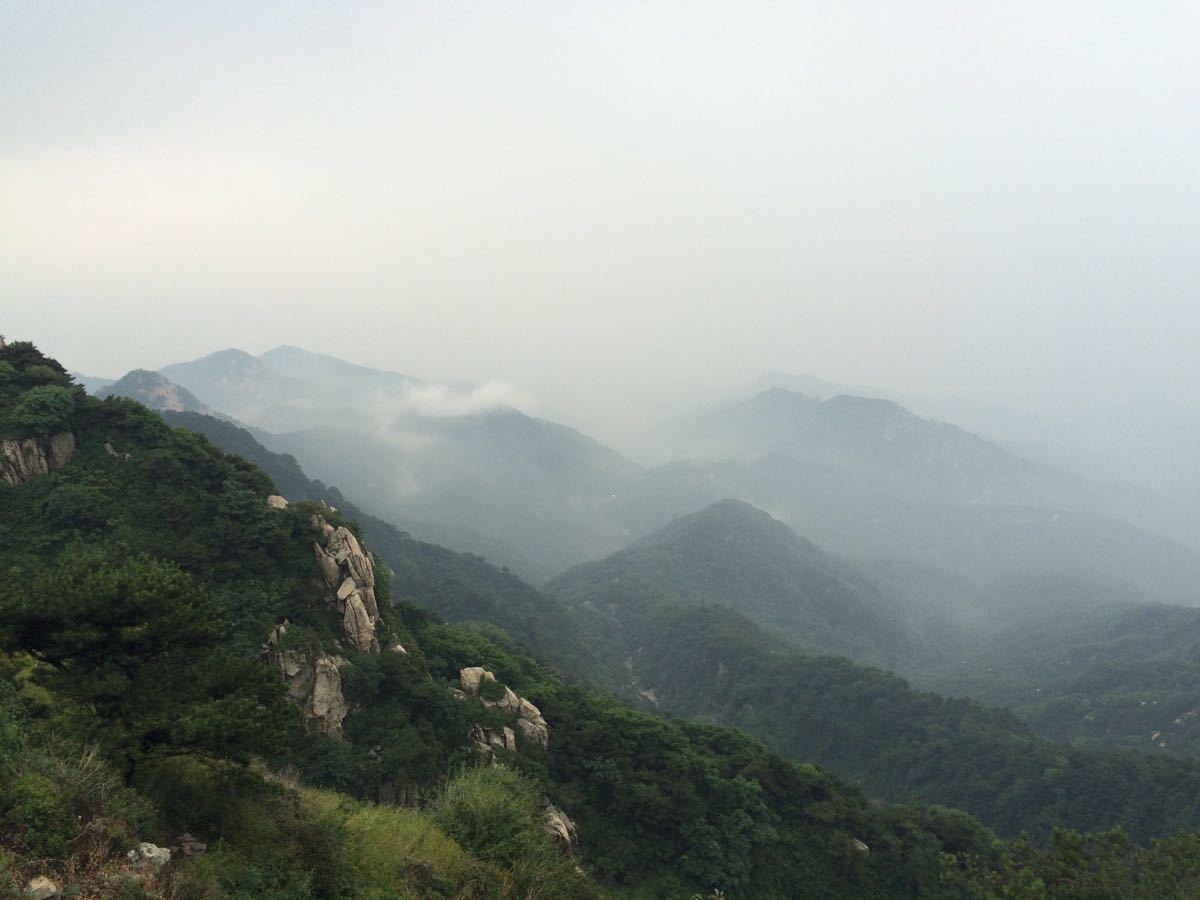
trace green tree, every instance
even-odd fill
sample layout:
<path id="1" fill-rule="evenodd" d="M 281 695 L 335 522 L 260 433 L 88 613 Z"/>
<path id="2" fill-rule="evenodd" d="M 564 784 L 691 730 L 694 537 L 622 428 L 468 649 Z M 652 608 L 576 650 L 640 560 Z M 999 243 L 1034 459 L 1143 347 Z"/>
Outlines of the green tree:
<path id="1" fill-rule="evenodd" d="M 47 435 L 55 432 L 69 429 L 72 415 L 75 409 L 76 397 L 73 388 L 57 385 L 40 385 L 27 390 L 9 412 L 9 423 L 20 431 L 37 435 Z"/>
<path id="2" fill-rule="evenodd" d="M 108 750 L 130 778 L 138 764 L 145 759 L 191 753 L 244 761 L 251 753 L 276 747 L 293 715 L 283 700 L 283 687 L 272 671 L 256 660 L 235 656 L 222 648 L 229 622 L 220 606 L 185 573 L 172 564 L 142 556 L 113 559 L 72 546 L 57 570 L 26 585 L 11 585 L 0 604 L 0 647 L 30 653 L 40 661 L 37 678 L 47 688 L 73 701 L 82 712 L 78 727 Z"/>

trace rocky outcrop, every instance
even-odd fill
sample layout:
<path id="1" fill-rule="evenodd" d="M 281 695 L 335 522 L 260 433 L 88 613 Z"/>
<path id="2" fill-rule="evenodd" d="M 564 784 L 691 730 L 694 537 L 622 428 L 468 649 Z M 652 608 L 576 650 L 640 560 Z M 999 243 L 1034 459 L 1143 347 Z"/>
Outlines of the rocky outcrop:
<path id="1" fill-rule="evenodd" d="M 264 654 L 268 663 L 279 669 L 287 685 L 288 696 L 301 707 L 304 728 L 308 733 L 320 734 L 343 740 L 342 723 L 350 710 L 341 687 L 340 667 L 349 664 L 343 658 L 301 649 L 284 649 L 280 647 L 287 630 L 286 622 L 273 629 L 264 646 Z"/>
<path id="2" fill-rule="evenodd" d="M 169 849 L 147 842 L 142 842 L 134 849 L 127 852 L 127 859 L 137 867 L 161 868 L 170 862 L 172 853 Z"/>
<path id="3" fill-rule="evenodd" d="M 61 432 L 48 438 L 29 438 L 21 440 L 0 440 L 0 480 L 11 486 L 20 485 L 39 475 L 44 475 L 67 464 L 76 452 L 75 436 L 69 432 Z"/>
<path id="4" fill-rule="evenodd" d="M 548 747 L 549 733 L 548 725 L 537 706 L 513 692 L 509 687 L 503 685 L 503 693 L 498 699 L 492 700 L 479 697 L 484 707 L 497 709 L 515 718 L 515 725 L 524 740 L 544 748 Z M 511 728 L 505 727 L 502 734 L 484 728 L 477 724 L 469 736 L 478 749 L 490 758 L 491 748 L 516 749 L 515 736 Z M 461 690 L 451 688 L 453 695 L 458 699 L 479 696 L 487 683 L 496 681 L 494 674 L 481 667 L 468 667 L 460 671 Z"/>
<path id="5" fill-rule="evenodd" d="M 57 884 L 46 876 L 37 876 L 29 880 L 22 895 L 28 900 L 56 900 L 62 896 L 61 890 Z"/>
<path id="6" fill-rule="evenodd" d="M 313 524 L 322 538 L 313 545 L 325 587 L 326 601 L 343 615 L 343 632 L 350 645 L 361 652 L 378 653 L 380 648 L 375 632 L 380 616 L 374 589 L 374 566 L 371 556 L 365 552 L 352 532 L 344 526 L 334 527 L 319 515 L 313 517 Z"/>
<path id="7" fill-rule="evenodd" d="M 522 699 L 519 716 L 516 721 L 516 725 L 521 732 L 525 740 L 538 745 L 544 749 L 548 747 L 549 735 L 548 725 L 538 708 L 527 700 Z"/>
<path id="8" fill-rule="evenodd" d="M 289 501 L 281 495 L 269 495 L 266 499 L 266 505 L 272 509 L 285 509 L 289 506 Z"/>
<path id="9" fill-rule="evenodd" d="M 555 839 L 564 854 L 570 856 L 576 854 L 578 847 L 578 838 L 576 825 L 572 819 L 556 806 L 546 801 L 544 806 L 542 826 L 545 832 Z"/>

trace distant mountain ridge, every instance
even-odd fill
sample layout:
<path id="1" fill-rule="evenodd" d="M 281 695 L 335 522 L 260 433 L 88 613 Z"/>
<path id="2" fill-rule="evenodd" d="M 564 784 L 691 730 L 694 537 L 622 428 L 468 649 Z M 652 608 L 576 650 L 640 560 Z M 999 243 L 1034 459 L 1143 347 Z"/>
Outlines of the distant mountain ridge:
<path id="1" fill-rule="evenodd" d="M 800 461 L 819 462 L 892 480 L 887 492 L 928 501 L 941 501 L 978 506 L 1029 506 L 1093 514 L 1119 519 L 1179 541 L 1200 547 L 1200 520 L 1192 509 L 1133 486 L 1096 483 L 1065 471 L 1030 461 L 952 424 L 919 417 L 891 400 L 841 395 L 822 400 L 774 386 L 753 395 L 698 414 L 677 424 L 677 440 L 699 457 L 732 457 L 750 462 L 772 454 L 782 454 Z"/>

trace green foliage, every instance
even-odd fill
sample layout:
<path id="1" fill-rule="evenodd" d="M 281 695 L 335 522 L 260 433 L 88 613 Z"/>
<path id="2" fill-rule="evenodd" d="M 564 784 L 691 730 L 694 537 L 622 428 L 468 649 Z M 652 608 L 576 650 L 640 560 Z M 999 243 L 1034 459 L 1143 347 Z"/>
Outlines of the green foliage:
<path id="1" fill-rule="evenodd" d="M 41 385 L 26 391 L 7 413 L 4 424 L 7 431 L 21 435 L 44 436 L 69 429 L 76 402 L 76 392 L 73 388 L 57 385 Z"/>
<path id="2" fill-rule="evenodd" d="M 34 676 L 39 683 L 74 702 L 89 716 L 85 728 L 131 771 L 141 758 L 190 751 L 239 758 L 277 743 L 290 716 L 282 701 L 282 688 L 277 679 L 256 661 L 232 656 L 221 645 L 229 630 L 223 611 L 193 579 L 173 565 L 143 557 L 111 558 L 77 548 L 67 553 L 57 571 L 37 578 L 32 586 L 11 585 L 0 611 L 0 628 L 7 650 L 32 653 L 42 664 Z"/>

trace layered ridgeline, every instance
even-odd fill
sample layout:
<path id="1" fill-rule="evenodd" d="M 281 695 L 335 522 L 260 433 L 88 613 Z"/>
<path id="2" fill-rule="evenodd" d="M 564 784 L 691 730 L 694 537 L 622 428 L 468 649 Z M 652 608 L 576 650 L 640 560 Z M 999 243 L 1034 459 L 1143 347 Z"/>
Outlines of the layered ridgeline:
<path id="1" fill-rule="evenodd" d="M 777 452 L 801 460 L 822 462 L 885 479 L 894 490 L 920 498 L 974 505 L 1047 508 L 1095 514 L 1121 520 L 1195 544 L 1200 538 L 1200 522 L 1191 508 L 1128 485 L 1098 483 L 1052 467 L 1031 462 L 994 443 L 946 422 L 922 418 L 892 400 L 840 394 L 824 400 L 776 386 L 682 421 L 675 439 L 695 455 L 752 459 Z"/>
<path id="2" fill-rule="evenodd" d="M 0 348 L 0 439 L 5 463 L 0 524 L 0 891 L 102 897 L 684 897 L 719 886 L 731 897 L 840 896 L 962 896 L 978 884 L 1001 892 L 1008 885 L 1095 886 L 1094 861 L 1102 860 L 1105 884 L 1127 896 L 1159 896 L 1195 870 L 1194 837 L 1132 853 L 1120 838 L 1057 837 L 1044 851 L 1003 845 L 963 814 L 935 808 L 881 808 L 821 769 L 788 763 L 734 730 L 662 719 L 583 690 L 484 632 L 443 624 L 427 610 L 390 604 L 389 573 L 351 522 L 319 502 L 284 502 L 265 473 L 131 401 L 90 398 L 29 343 Z"/>
<path id="3" fill-rule="evenodd" d="M 1136 489 L 1093 482 L 1026 460 L 950 424 L 923 419 L 894 404 L 852 396 L 821 402 L 789 391 L 770 391 L 726 405 L 675 430 L 677 462 L 645 469 L 583 434 L 519 411 L 509 393 L 495 386 L 436 385 L 285 346 L 256 357 L 233 349 L 163 368 L 163 373 L 206 404 L 243 422 L 271 450 L 294 455 L 310 476 L 336 483 L 357 506 L 419 536 L 492 559 L 536 581 L 585 559 L 597 559 L 683 516 L 729 496 L 760 505 L 821 546 L 850 558 L 900 560 L 930 565 L 967 578 L 990 581 L 1077 571 L 1172 596 L 1200 581 L 1199 525 L 1192 510 Z"/>
<path id="4" fill-rule="evenodd" d="M 894 800 L 916 797 L 965 809 L 1004 833 L 1046 834 L 1054 825 L 1088 828 L 1120 826 L 1143 838 L 1190 826 L 1200 814 L 1200 763 L 1139 755 L 1089 752 L 1042 740 L 1008 711 L 915 690 L 899 677 L 841 659 L 802 653 L 801 649 L 899 659 L 910 668 L 934 667 L 938 656 L 908 635 L 925 631 L 920 609 L 899 607 L 859 572 L 795 537 L 763 512 L 729 500 L 687 518 L 601 562 L 581 565 L 550 582 L 550 589 L 573 607 L 623 687 L 665 710 L 739 726 L 790 758 L 826 765 L 862 784 L 871 794 Z"/>
<path id="5" fill-rule="evenodd" d="M 432 385 L 398 373 L 368 368 L 287 346 L 256 356 L 232 348 L 197 360 L 165 366 L 161 373 L 214 407 L 255 428 L 255 436 L 271 450 L 295 455 L 310 476 L 338 484 L 364 510 L 384 518 L 398 509 L 413 521 L 440 526 L 458 549 L 486 553 L 499 561 L 523 556 L 532 562 L 521 570 L 541 577 L 601 550 L 613 550 L 628 538 L 606 510 L 614 494 L 639 473 L 638 467 L 612 450 L 570 428 L 521 412 L 503 386 Z M 498 556 L 494 551 L 507 543 L 517 552 Z"/>

